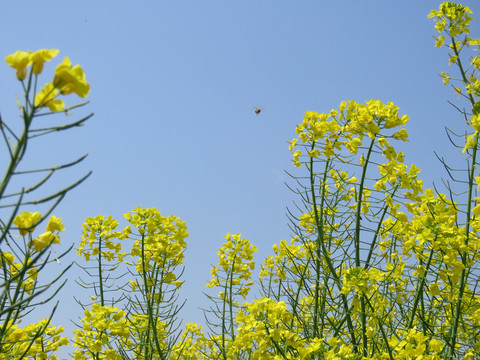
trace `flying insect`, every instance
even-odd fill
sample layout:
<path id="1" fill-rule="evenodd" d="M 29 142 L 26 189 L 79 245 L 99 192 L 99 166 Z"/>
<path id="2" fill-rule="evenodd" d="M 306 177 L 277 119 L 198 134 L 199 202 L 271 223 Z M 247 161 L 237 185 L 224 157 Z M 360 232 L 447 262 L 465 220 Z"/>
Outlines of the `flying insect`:
<path id="1" fill-rule="evenodd" d="M 257 116 L 263 111 L 265 110 L 262 108 L 261 108 L 254 106 L 253 108 L 255 113 Z"/>

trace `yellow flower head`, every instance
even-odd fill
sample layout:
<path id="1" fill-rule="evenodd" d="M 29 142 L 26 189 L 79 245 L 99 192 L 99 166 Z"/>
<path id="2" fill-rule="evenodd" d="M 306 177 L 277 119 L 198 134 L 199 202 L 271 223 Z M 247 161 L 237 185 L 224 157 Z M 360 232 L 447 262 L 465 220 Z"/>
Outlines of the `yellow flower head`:
<path id="1" fill-rule="evenodd" d="M 19 229 L 21 235 L 23 236 L 34 231 L 36 226 L 41 219 L 42 215 L 38 212 L 31 213 L 26 211 L 16 216 L 16 217 L 13 222 L 13 224 L 17 226 Z"/>
<path id="2" fill-rule="evenodd" d="M 441 4 L 438 11 L 432 10 L 428 16 L 428 18 L 434 18 L 437 22 L 435 29 L 440 33 L 446 30 L 451 37 L 455 37 L 462 34 L 462 33 L 467 34 L 470 32 L 469 25 L 473 18 L 469 14 L 473 12 L 466 6 L 449 1 Z"/>
<path id="3" fill-rule="evenodd" d="M 79 97 L 84 97 L 88 96 L 90 89 L 89 83 L 86 80 L 85 75 L 82 68 L 78 65 L 72 66 L 72 64 L 68 57 L 65 57 L 63 63 L 57 66 L 53 83 L 54 87 L 58 89 L 62 95 L 67 95 L 72 93 L 76 93 Z"/>
<path id="4" fill-rule="evenodd" d="M 45 62 L 50 60 L 58 54 L 59 50 L 53 49 L 50 50 L 46 49 L 42 49 L 35 52 L 30 51 L 26 52 L 22 51 L 18 51 L 13 54 L 7 56 L 6 59 L 7 64 L 17 70 L 17 78 L 20 80 L 24 80 L 27 75 L 27 67 L 33 63 L 32 69 L 33 73 L 37 75 L 41 73 Z"/>
<path id="5" fill-rule="evenodd" d="M 52 244 L 56 244 L 60 243 L 60 239 L 58 235 L 54 235 L 52 232 L 48 231 L 40 235 L 32 241 L 31 246 L 37 251 L 41 251 L 45 248 Z"/>
<path id="6" fill-rule="evenodd" d="M 29 53 L 31 57 L 31 62 L 33 63 L 32 70 L 34 74 L 39 74 L 42 72 L 43 68 L 45 62 L 49 61 L 58 54 L 59 50 L 55 49 L 48 50 L 46 49 L 42 49 L 35 52 L 29 52 Z"/>
<path id="7" fill-rule="evenodd" d="M 62 223 L 62 218 L 58 218 L 52 215 L 50 218 L 49 222 L 46 229 L 47 232 L 61 231 L 65 231 L 64 225 Z"/>
<path id="8" fill-rule="evenodd" d="M 58 89 L 56 89 L 52 83 L 47 83 L 44 88 L 40 90 L 40 91 L 35 97 L 35 107 L 47 107 L 53 112 L 63 111 L 65 107 L 64 101 L 56 98 L 58 95 Z"/>
<path id="9" fill-rule="evenodd" d="M 17 70 L 17 80 L 25 80 L 27 73 L 27 68 L 30 64 L 32 60 L 31 58 L 31 54 L 26 52 L 18 51 L 13 54 L 7 56 L 6 59 L 7 64 Z"/>

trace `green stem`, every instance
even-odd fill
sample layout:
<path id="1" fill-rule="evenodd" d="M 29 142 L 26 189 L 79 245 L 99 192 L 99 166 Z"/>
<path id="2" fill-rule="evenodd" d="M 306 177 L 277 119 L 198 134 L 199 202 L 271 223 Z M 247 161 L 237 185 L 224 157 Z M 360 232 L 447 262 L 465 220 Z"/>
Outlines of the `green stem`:
<path id="1" fill-rule="evenodd" d="M 364 268 L 367 269 L 370 267 L 370 262 L 372 258 L 374 251 L 376 248 L 377 239 L 380 234 L 380 231 L 382 227 L 383 223 L 383 221 L 386 215 L 388 210 L 388 205 L 383 208 L 382 214 L 379 219 L 377 228 L 374 235 L 367 258 L 364 265 Z M 398 183 L 393 190 L 391 197 L 392 197 L 392 199 L 399 187 Z"/>
<path id="2" fill-rule="evenodd" d="M 233 285 L 234 269 L 235 265 L 236 255 L 235 255 L 232 261 L 231 274 L 230 273 L 229 292 L 229 319 L 230 335 L 232 342 L 235 338 L 234 329 L 234 319 L 233 300 L 234 294 L 233 289 Z"/>
<path id="3" fill-rule="evenodd" d="M 459 291 L 453 316 L 453 323 L 449 333 L 450 345 L 447 354 L 448 357 L 453 357 L 455 350 L 457 339 L 458 326 L 462 309 L 462 302 L 464 291 L 467 281 L 466 266 L 468 254 L 463 250 L 460 255 L 464 266 L 461 272 L 460 276 Z M 467 249 L 469 240 L 472 203 L 475 179 L 475 173 L 476 159 L 478 147 L 479 133 L 475 137 L 475 145 L 472 153 L 468 181 L 468 194 L 465 229 L 465 238 L 464 243 Z M 455 41 L 454 37 L 450 37 L 455 55 L 457 56 L 457 63 L 464 83 L 468 84 L 469 82 L 463 67 Z M 473 109 L 475 103 L 472 94 L 467 94 Z"/>
<path id="4" fill-rule="evenodd" d="M 228 272 L 224 288 L 224 297 L 222 300 L 222 331 L 221 338 L 222 344 L 221 351 L 223 359 L 227 360 L 227 355 L 225 341 L 226 336 L 228 331 L 231 331 L 232 341 L 234 337 L 233 312 L 233 288 L 232 288 L 234 268 L 235 257 L 234 257 Z M 229 317 L 228 321 L 230 322 L 229 327 L 231 329 L 227 329 L 226 323 L 227 319 L 226 312 L 227 314 L 227 299 L 229 299 Z"/>
<path id="5" fill-rule="evenodd" d="M 341 291 L 342 287 L 342 283 L 336 272 L 330 259 L 323 240 L 324 235 L 323 222 L 323 209 L 325 197 L 325 191 L 326 171 L 324 174 L 324 179 L 321 184 L 321 213 L 318 213 L 315 190 L 315 175 L 313 169 L 313 158 L 310 158 L 310 189 L 312 198 L 313 208 L 317 230 L 317 258 L 316 260 L 317 264 L 316 268 L 319 269 L 318 265 L 321 258 L 324 258 L 337 286 Z M 358 346 L 352 320 L 349 311 L 348 301 L 344 293 L 339 297 L 341 297 L 347 320 L 347 324 L 353 347 L 355 352 L 358 352 Z M 315 311 L 314 316 L 314 324 L 316 324 L 318 314 Z M 315 299 L 317 308 L 316 311 L 318 310 L 318 299 Z M 318 286 L 316 286 L 316 295 L 319 291 Z M 318 334 L 318 329 L 315 329 L 313 333 Z M 312 145 L 312 149 L 314 148 L 315 144 L 313 141 Z M 329 165 L 329 161 L 327 161 L 327 168 Z"/>
<path id="6" fill-rule="evenodd" d="M 16 145 L 13 153 L 11 157 L 11 160 L 1 183 L 0 184 L 0 200 L 4 197 L 5 190 L 16 168 L 20 162 L 26 150 L 28 139 L 29 127 L 31 120 L 32 114 L 24 114 L 27 118 L 25 122 L 25 126 L 21 135 Z"/>
<path id="7" fill-rule="evenodd" d="M 102 308 L 104 305 L 105 307 L 103 283 L 102 266 L 102 239 L 103 238 L 99 237 L 99 251 L 98 264 L 99 284 L 100 300 Z"/>
<path id="8" fill-rule="evenodd" d="M 145 349 L 145 359 L 149 359 L 153 358 L 153 350 L 150 344 L 150 330 L 152 331 L 153 335 L 154 346 L 156 347 L 160 359 L 164 359 L 165 357 L 160 345 L 156 326 L 156 322 L 153 316 L 153 303 L 154 299 L 151 287 L 155 284 L 148 286 L 148 281 L 146 264 L 145 247 L 145 233 L 143 233 L 141 241 L 142 273 L 144 285 L 145 297 L 147 305 L 148 321 Z M 150 297 L 148 296 L 150 293 Z M 149 353 L 151 350 L 151 354 Z"/>
<path id="9" fill-rule="evenodd" d="M 408 330 L 412 328 L 416 313 L 416 309 L 417 309 L 420 298 L 423 298 L 423 290 L 426 278 L 427 273 L 431 264 L 432 259 L 433 257 L 434 251 L 432 248 L 427 263 L 426 267 L 425 272 L 421 278 L 417 288 L 413 305 L 411 311 L 411 316 L 408 322 L 406 329 Z M 434 242 L 436 240 L 436 236 L 435 238 Z"/>
<path id="10" fill-rule="evenodd" d="M 370 145 L 368 149 L 367 156 L 362 167 L 362 173 L 360 182 L 359 187 L 357 203 L 356 215 L 355 236 L 355 261 L 356 267 L 361 267 L 360 252 L 360 233 L 361 213 L 363 196 L 364 184 L 366 176 L 368 166 L 375 141 L 376 135 L 371 141 Z M 368 349 L 368 342 L 366 324 L 366 315 L 365 294 L 362 294 L 360 299 L 361 305 L 361 313 L 360 315 L 362 331 L 363 352 L 363 356 L 367 357 Z"/>

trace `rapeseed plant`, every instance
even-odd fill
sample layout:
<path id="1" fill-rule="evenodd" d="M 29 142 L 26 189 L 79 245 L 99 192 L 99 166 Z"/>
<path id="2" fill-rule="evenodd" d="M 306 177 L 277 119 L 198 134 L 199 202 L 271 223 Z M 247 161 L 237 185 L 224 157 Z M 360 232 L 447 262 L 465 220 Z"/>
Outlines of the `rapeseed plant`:
<path id="1" fill-rule="evenodd" d="M 0 223 L 0 358 L 5 359 L 57 359 L 56 353 L 59 347 L 68 344 L 68 339 L 59 335 L 64 331 L 62 327 L 51 326 L 50 322 L 57 305 L 53 306 L 49 316 L 34 324 L 22 325 L 28 314 L 41 305 L 49 302 L 65 283 L 63 276 L 71 265 L 64 266 L 60 272 L 46 281 L 42 275 L 50 264 L 58 265 L 61 259 L 71 248 L 60 254 L 53 255 L 53 246 L 60 243 L 59 233 L 65 230 L 61 219 L 50 214 L 66 194 L 89 176 L 88 174 L 66 187 L 45 196 L 36 198 L 32 195 L 55 174 L 82 161 L 84 156 L 72 162 L 36 169 L 19 170 L 19 165 L 24 157 L 31 139 L 83 125 L 90 115 L 71 123 L 48 127 L 37 127 L 36 118 L 57 112 L 79 107 L 85 104 L 78 104 L 66 109 L 63 96 L 69 93 L 62 91 L 63 87 L 71 87 L 83 72 L 82 68 L 76 64 L 75 70 L 76 78 L 66 78 L 58 67 L 53 78 L 61 79 L 55 83 L 49 82 L 40 91 L 37 85 L 46 63 L 53 59 L 60 51 L 53 49 L 42 49 L 37 51 L 19 51 L 6 57 L 7 64 L 16 70 L 16 77 L 20 81 L 23 91 L 23 100 L 17 99 L 23 121 L 23 127 L 18 132 L 13 130 L 19 126 L 11 126 L 0 117 L 0 129 L 8 153 L 5 173 L 0 183 L 0 197 L 3 209 L 10 209 L 10 213 Z M 19 178 L 26 174 L 37 176 L 33 185 L 16 188 Z M 84 75 L 80 77 L 84 90 L 75 92 L 82 97 L 87 96 L 89 87 Z M 25 211 L 24 208 L 33 205 L 47 205 L 46 211 Z M 33 235 L 44 220 L 48 222 L 45 231 L 37 235 Z"/>
<path id="2" fill-rule="evenodd" d="M 177 292 L 182 284 L 181 278 L 182 270 L 178 270 L 183 263 L 186 246 L 185 239 L 188 235 L 186 224 L 174 216 L 164 216 L 156 209 L 135 208 L 124 216 L 129 224 L 121 231 L 116 230 L 120 222 L 110 216 L 100 215 L 94 218 L 87 218 L 83 226 L 82 240 L 77 254 L 89 262 L 95 262 L 95 266 L 81 266 L 91 279 L 81 281 L 82 287 L 93 290 L 90 305 L 80 302 L 87 316 L 81 319 L 83 330 L 77 330 L 74 344 L 77 348 L 76 355 L 79 359 L 91 356 L 97 359 L 119 358 L 146 359 L 168 359 L 171 352 L 179 350 L 175 346 L 177 335 L 175 335 L 177 316 L 183 304 L 177 305 Z M 117 310 L 115 323 L 106 321 L 102 314 L 109 314 Z M 89 306 L 102 310 L 91 320 Z M 118 334 L 113 334 L 115 327 L 122 327 L 124 331 L 119 339 Z M 93 333 L 90 325 L 93 320 L 102 327 L 99 332 L 97 324 Z M 123 249 L 125 242 L 130 248 L 129 256 Z M 91 344 L 97 344 L 94 352 Z M 119 310 L 118 306 L 122 306 L 125 310 Z M 118 282 L 124 278 L 123 284 Z"/>

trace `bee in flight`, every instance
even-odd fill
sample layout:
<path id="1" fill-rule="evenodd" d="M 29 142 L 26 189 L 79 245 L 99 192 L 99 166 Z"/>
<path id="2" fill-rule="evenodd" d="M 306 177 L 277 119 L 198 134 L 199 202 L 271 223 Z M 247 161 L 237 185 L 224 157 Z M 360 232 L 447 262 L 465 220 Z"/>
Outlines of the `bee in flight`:
<path id="1" fill-rule="evenodd" d="M 256 115 L 259 115 L 263 110 L 263 109 L 255 107 L 254 106 L 254 111 Z"/>

